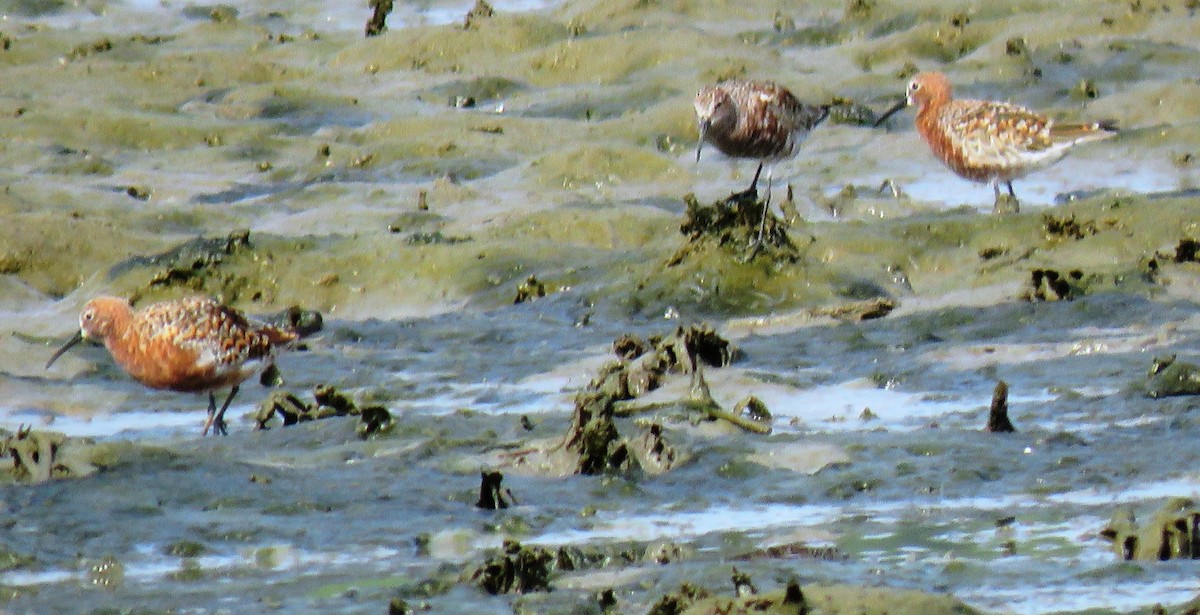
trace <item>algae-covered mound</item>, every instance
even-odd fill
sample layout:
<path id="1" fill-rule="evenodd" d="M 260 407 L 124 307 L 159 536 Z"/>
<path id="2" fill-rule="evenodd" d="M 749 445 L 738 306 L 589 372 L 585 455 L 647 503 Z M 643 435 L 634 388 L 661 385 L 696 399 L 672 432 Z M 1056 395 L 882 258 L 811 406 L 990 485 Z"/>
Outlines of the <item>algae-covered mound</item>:
<path id="1" fill-rule="evenodd" d="M 1189 362 L 1177 360 L 1175 354 L 1165 357 L 1158 357 L 1154 359 L 1145 385 L 1145 394 L 1152 398 L 1159 398 L 1171 396 L 1194 395 L 1200 394 L 1200 366 Z"/>

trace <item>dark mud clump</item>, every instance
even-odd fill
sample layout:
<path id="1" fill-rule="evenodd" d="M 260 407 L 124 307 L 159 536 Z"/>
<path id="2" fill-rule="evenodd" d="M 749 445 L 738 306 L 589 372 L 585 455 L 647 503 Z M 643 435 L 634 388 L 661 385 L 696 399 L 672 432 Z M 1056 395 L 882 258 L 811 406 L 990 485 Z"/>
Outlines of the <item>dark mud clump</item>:
<path id="1" fill-rule="evenodd" d="M 1146 395 L 1154 399 L 1171 396 L 1194 395 L 1200 394 L 1200 366 L 1195 364 L 1177 360 L 1175 354 L 1164 357 L 1157 357 L 1153 361 L 1145 387 Z"/>
<path id="2" fill-rule="evenodd" d="M 502 487 L 503 476 L 502 472 L 482 470 L 481 475 L 480 495 L 475 507 L 487 510 L 507 509 L 515 500 L 510 490 Z"/>
<path id="3" fill-rule="evenodd" d="M 1060 301 L 1076 299 L 1086 293 L 1087 285 L 1083 271 L 1076 269 L 1071 270 L 1064 274 L 1054 269 L 1039 268 L 1031 270 L 1028 286 L 1020 295 L 1022 299 L 1033 302 L 1038 301 Z"/>
<path id="4" fill-rule="evenodd" d="M 1098 223 L 1094 220 L 1080 220 L 1073 214 L 1062 216 L 1044 213 L 1042 217 L 1044 230 L 1048 239 L 1058 239 L 1081 240 L 1095 235 L 1108 228 L 1116 226 L 1116 221 L 1110 221 Z"/>
<path id="5" fill-rule="evenodd" d="M 387 17 L 393 9 L 393 0 L 370 0 L 370 6 L 372 9 L 372 14 L 365 27 L 365 36 L 370 37 L 379 35 L 387 30 L 386 21 Z"/>
<path id="6" fill-rule="evenodd" d="M 680 231 L 685 236 L 685 243 L 668 261 L 668 266 L 675 266 L 703 252 L 710 247 L 715 247 L 745 260 L 761 257 L 774 262 L 794 263 L 800 260 L 800 252 L 787 234 L 787 226 L 782 219 L 776 216 L 752 193 L 739 193 L 707 205 L 701 205 L 693 194 L 684 197 L 686 209 Z M 760 227 L 763 233 L 759 241 Z"/>
<path id="7" fill-rule="evenodd" d="M 390 431 L 394 427 L 395 421 L 386 407 L 375 405 L 360 407 L 347 395 L 328 385 L 318 385 L 314 391 L 314 403 L 306 403 L 293 393 L 280 391 L 272 393 L 260 406 L 254 417 L 257 430 L 269 429 L 277 414 L 285 427 L 303 422 L 339 416 L 359 416 L 359 423 L 356 430 L 360 437 L 365 438 Z"/>
<path id="8" fill-rule="evenodd" d="M 1190 498 L 1171 498 L 1146 524 L 1138 526 L 1132 510 L 1125 508 L 1117 510 L 1109 524 L 1100 533 L 1101 537 L 1110 541 L 1117 556 L 1124 560 L 1165 561 L 1172 559 L 1200 559 L 1200 512 Z"/>
<path id="9" fill-rule="evenodd" d="M 323 330 L 323 315 L 318 311 L 293 305 L 280 312 L 264 317 L 266 322 L 297 334 L 301 338 L 308 337 Z"/>
<path id="10" fill-rule="evenodd" d="M 1017 431 L 1008 416 L 1008 386 L 1006 382 L 999 381 L 994 390 L 985 431 L 996 433 L 1013 433 Z"/>
<path id="11" fill-rule="evenodd" d="M 1200 262 L 1200 243 L 1191 238 L 1184 238 L 1179 241 L 1175 249 L 1174 255 L 1172 260 L 1176 263 L 1193 262 Z"/>
<path id="12" fill-rule="evenodd" d="M 99 445 L 87 438 L 70 438 L 57 432 L 35 431 L 31 428 L 19 428 L 16 433 L 8 433 L 0 442 L 0 476 L 7 476 L 14 482 L 39 483 L 55 479 L 87 477 L 115 462 L 108 447 Z"/>

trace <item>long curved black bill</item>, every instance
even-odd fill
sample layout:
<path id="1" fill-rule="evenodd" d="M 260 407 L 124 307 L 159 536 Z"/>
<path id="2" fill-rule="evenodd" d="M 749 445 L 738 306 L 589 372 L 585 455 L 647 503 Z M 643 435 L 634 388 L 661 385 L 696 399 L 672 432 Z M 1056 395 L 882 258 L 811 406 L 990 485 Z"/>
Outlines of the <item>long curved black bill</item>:
<path id="1" fill-rule="evenodd" d="M 73 336 L 60 348 L 50 357 L 45 366 L 46 369 L 50 368 L 55 361 L 68 350 L 79 343 L 84 339 L 81 331 L 77 330 Z"/>
<path id="2" fill-rule="evenodd" d="M 705 121 L 700 121 L 698 127 L 699 136 L 696 151 L 696 162 L 699 162 L 701 158 L 701 152 L 703 144 L 705 140 L 706 133 L 709 127 L 709 122 Z"/>
<path id="3" fill-rule="evenodd" d="M 888 119 L 908 106 L 907 99 L 902 99 L 896 103 L 896 104 L 881 115 L 875 122 L 874 127 L 878 127 L 888 120 Z"/>

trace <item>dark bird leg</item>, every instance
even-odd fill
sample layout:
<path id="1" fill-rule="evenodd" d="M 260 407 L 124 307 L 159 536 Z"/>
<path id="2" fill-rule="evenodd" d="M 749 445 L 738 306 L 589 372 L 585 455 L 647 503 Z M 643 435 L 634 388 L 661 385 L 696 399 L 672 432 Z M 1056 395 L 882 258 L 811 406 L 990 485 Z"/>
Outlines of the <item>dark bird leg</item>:
<path id="1" fill-rule="evenodd" d="M 209 395 L 208 415 L 202 432 L 202 436 L 206 436 L 209 430 L 213 425 L 216 413 L 216 406 L 215 397 L 211 391 Z"/>
<path id="2" fill-rule="evenodd" d="M 209 417 L 204 426 L 203 435 L 207 435 L 210 427 L 213 429 L 214 435 L 227 435 L 226 424 L 224 420 L 224 414 L 239 390 L 239 386 L 234 385 L 219 411 L 216 408 L 214 395 L 210 391 L 209 400 Z"/>
<path id="3" fill-rule="evenodd" d="M 1015 213 L 1019 212 L 1019 202 L 1017 198 L 1011 181 L 1006 182 L 1007 190 L 1009 195 L 1012 200 L 1013 206 L 1013 212 Z"/>
<path id="4" fill-rule="evenodd" d="M 750 187 L 746 190 L 742 192 L 734 193 L 730 196 L 730 201 L 740 201 L 746 198 L 756 200 L 757 198 L 757 183 L 760 177 L 763 167 L 763 162 L 760 161 Z"/>

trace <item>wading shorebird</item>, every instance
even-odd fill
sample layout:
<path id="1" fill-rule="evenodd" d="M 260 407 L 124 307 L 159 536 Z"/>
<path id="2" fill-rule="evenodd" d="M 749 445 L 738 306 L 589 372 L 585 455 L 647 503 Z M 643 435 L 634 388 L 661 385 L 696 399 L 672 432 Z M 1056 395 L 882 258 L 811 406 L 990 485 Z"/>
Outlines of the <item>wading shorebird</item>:
<path id="1" fill-rule="evenodd" d="M 702 88 L 695 98 L 694 105 L 699 125 L 699 138 L 695 160 L 700 160 L 702 146 L 707 141 L 728 157 L 759 160 L 758 166 L 748 191 L 733 195 L 757 197 L 756 186 L 765 164 L 767 168 L 767 190 L 757 242 L 762 242 L 770 196 L 773 164 L 793 157 L 809 132 L 828 117 L 830 106 L 802 103 L 788 89 L 769 81 L 728 80 Z"/>
<path id="2" fill-rule="evenodd" d="M 275 348 L 298 339 L 296 334 L 273 326 L 250 321 L 242 313 L 206 297 L 197 297 L 155 303 L 135 311 L 125 299 L 102 295 L 91 300 L 85 305 L 80 317 L 80 330 L 62 347 L 52 355 L 46 364 L 47 369 L 67 350 L 84 339 L 102 342 L 118 365 L 134 379 L 147 387 L 182 392 L 209 392 L 209 409 L 203 432 L 226 433 L 224 414 L 237 392 L 241 383 L 273 362 Z M 216 406 L 214 390 L 232 387 L 219 411 Z"/>
<path id="3" fill-rule="evenodd" d="M 908 84 L 906 98 L 883 114 L 875 124 L 880 125 L 892 115 L 911 104 L 917 106 L 916 125 L 919 134 L 938 158 L 957 175 L 971 181 L 991 184 L 996 198 L 995 211 L 1020 211 L 1011 181 L 1056 163 L 1076 144 L 1105 139 L 1116 135 L 1116 126 L 1111 122 L 1060 124 L 1044 115 L 1008 102 L 954 99 L 950 82 L 943 73 L 917 73 Z M 1007 208 L 999 188 L 1001 182 L 1006 186 L 1010 204 Z"/>

